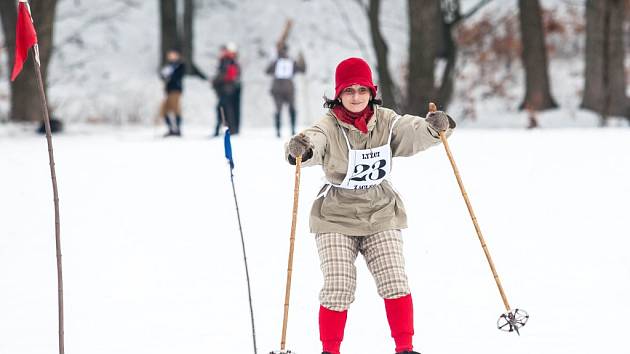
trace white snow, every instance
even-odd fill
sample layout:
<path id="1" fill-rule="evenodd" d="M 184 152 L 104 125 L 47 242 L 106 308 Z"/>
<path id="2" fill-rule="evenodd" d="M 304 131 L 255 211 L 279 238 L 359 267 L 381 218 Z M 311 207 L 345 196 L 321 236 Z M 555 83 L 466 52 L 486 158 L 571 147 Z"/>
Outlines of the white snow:
<path id="1" fill-rule="evenodd" d="M 55 35 L 56 50 L 49 69 L 50 104 L 69 129 L 54 139 L 60 194 L 65 296 L 66 354 L 252 353 L 249 312 L 242 253 L 230 181 L 221 139 L 208 139 L 215 122 L 215 97 L 207 82 L 187 77 L 183 99 L 184 138 L 162 140 L 163 126 L 156 119 L 162 88 L 158 76 L 158 2 L 131 0 L 60 0 Z M 396 162 L 392 178 L 406 205 L 410 227 L 403 231 L 408 272 L 415 301 L 416 349 L 425 354 L 498 353 L 556 354 L 629 353 L 625 336 L 630 310 L 629 218 L 630 180 L 630 131 L 627 120 L 612 120 L 609 128 L 597 129 L 597 115 L 579 109 L 583 62 L 565 54 L 550 59 L 551 90 L 561 108 L 539 114 L 541 130 L 525 131 L 526 114 L 516 110 L 523 91 L 519 63 L 513 67 L 514 81 L 507 87 L 509 98 L 476 96 L 477 121 L 462 120 L 462 91 L 475 86 L 477 68 L 466 61 L 460 70 L 468 75 L 449 110 L 460 126 L 449 142 L 512 307 L 527 309 L 532 318 L 520 337 L 498 331 L 494 324 L 504 308 L 442 146 Z M 294 169 L 282 160 L 283 141 L 273 138 L 270 80 L 263 72 L 286 18 L 294 18 L 296 25 L 289 41 L 294 54 L 303 49 L 309 66 L 306 76 L 297 78 L 299 121 L 303 128 L 322 114 L 321 96 L 332 92 L 334 67 L 343 57 L 363 55 L 374 65 L 372 48 L 363 51 L 351 32 L 371 48 L 366 19 L 355 1 L 201 1 L 195 27 L 197 64 L 208 74 L 213 74 L 219 45 L 231 40 L 239 44 L 244 82 L 242 134 L 233 139 L 236 184 L 251 275 L 259 354 L 279 349 L 291 218 Z M 57 308 L 53 205 L 45 138 L 34 135 L 32 125 L 1 124 L 0 129 L 0 354 L 57 354 Z M 303 170 L 287 347 L 300 354 L 320 353 L 317 325 L 318 295 L 321 278 L 313 236 L 308 233 L 308 213 L 323 176 L 318 167 Z M 357 260 L 359 271 L 357 298 L 350 311 L 342 353 L 394 353 L 383 306 L 363 260 Z M 388 0 L 380 21 L 390 46 L 390 69 L 399 81 L 406 61 L 407 31 L 406 0 Z M 8 118 L 8 85 L 5 65 L 0 76 L 0 122 Z M 516 11 L 516 1 L 492 2 L 487 11 Z M 545 0 L 545 7 L 568 6 L 579 12 L 583 6 L 574 1 Z M 548 38 L 553 43 L 580 47 L 580 39 Z M 352 19 L 346 26 L 343 11 Z"/>
<path id="2" fill-rule="evenodd" d="M 406 203 L 411 226 L 404 233 L 407 267 L 415 302 L 416 348 L 423 353 L 626 353 L 625 334 L 630 311 L 625 300 L 630 297 L 628 249 L 629 129 L 487 130 L 459 130 L 450 138 L 451 148 L 512 307 L 527 309 L 532 318 L 520 337 L 498 331 L 494 324 L 504 309 L 443 148 L 439 146 L 411 158 L 396 159 L 392 180 Z M 205 129 L 189 129 L 183 139 L 161 139 L 153 129 L 87 129 L 54 137 L 60 196 L 65 290 L 66 353 L 193 353 L 252 352 L 249 313 L 242 254 L 229 176 L 220 139 L 208 140 Z M 0 315 L 0 353 L 56 353 L 57 319 L 53 210 L 45 138 L 17 131 L 0 139 Z M 235 178 L 251 275 L 259 353 L 279 349 L 290 229 L 294 170 L 282 160 L 282 142 L 274 138 L 271 130 L 259 130 L 234 138 Z M 319 353 L 317 322 L 318 296 L 321 278 L 313 237 L 308 231 L 308 212 L 323 177 L 318 167 L 303 170 L 287 346 L 298 353 Z M 381 300 L 363 260 L 357 260 L 359 271 L 357 299 L 350 309 L 343 353 L 394 353 Z"/>

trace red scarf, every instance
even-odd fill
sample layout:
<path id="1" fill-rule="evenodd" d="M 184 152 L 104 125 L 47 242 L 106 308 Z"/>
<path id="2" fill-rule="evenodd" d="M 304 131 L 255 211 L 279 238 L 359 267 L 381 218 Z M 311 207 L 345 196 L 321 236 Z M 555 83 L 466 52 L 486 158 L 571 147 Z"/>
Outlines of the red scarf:
<path id="1" fill-rule="evenodd" d="M 368 130 L 367 125 L 374 113 L 374 109 L 370 103 L 366 108 L 360 112 L 355 113 L 348 110 L 342 105 L 339 105 L 333 108 L 332 110 L 336 117 L 341 121 L 352 125 L 361 131 L 362 133 L 367 134 Z"/>

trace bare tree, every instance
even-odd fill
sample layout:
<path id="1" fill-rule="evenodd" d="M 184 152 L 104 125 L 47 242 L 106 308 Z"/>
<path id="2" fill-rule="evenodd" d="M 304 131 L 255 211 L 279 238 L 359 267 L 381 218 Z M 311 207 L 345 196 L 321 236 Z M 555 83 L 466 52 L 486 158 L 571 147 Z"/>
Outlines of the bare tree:
<path id="1" fill-rule="evenodd" d="M 628 101 L 625 91 L 625 80 L 624 63 L 625 55 L 623 45 L 623 31 L 622 27 L 625 8 L 625 0 L 586 0 L 586 33 L 584 91 L 581 107 L 598 112 L 601 116 L 600 122 L 603 126 L 609 116 L 617 116 L 630 117 L 628 110 Z"/>
<path id="2" fill-rule="evenodd" d="M 454 28 L 463 18 L 460 11 L 460 5 L 459 0 L 442 0 L 441 5 L 441 33 L 437 32 L 434 34 L 439 37 L 438 56 L 446 61 L 441 76 L 441 82 L 438 88 L 438 102 L 445 108 L 451 101 L 454 91 L 455 66 L 457 59 L 457 45 L 454 36 Z"/>
<path id="3" fill-rule="evenodd" d="M 15 48 L 15 34 L 16 22 L 17 18 L 16 13 L 17 10 L 16 3 L 12 1 L 0 1 L 0 21 L 2 25 L 2 28 L 4 39 L 3 47 L 4 46 L 8 55 L 7 66 L 11 67 L 14 62 L 14 56 L 15 54 L 13 48 Z M 7 70 L 10 76 L 10 70 Z"/>
<path id="4" fill-rule="evenodd" d="M 194 60 L 194 38 L 195 0 L 184 0 L 183 29 L 183 52 L 186 68 L 186 74 L 197 76 L 203 79 L 207 79 L 206 75 L 199 69 Z"/>
<path id="5" fill-rule="evenodd" d="M 381 0 L 369 0 L 369 5 L 365 9 L 368 16 L 371 36 L 377 59 L 376 67 L 378 76 L 378 83 L 383 101 L 388 105 L 395 109 L 400 107 L 400 100 L 395 97 L 394 94 L 395 88 L 389 71 L 388 54 L 388 46 L 380 30 L 379 16 Z"/>
<path id="6" fill-rule="evenodd" d="M 407 100 L 406 111 L 418 114 L 425 111 L 429 103 L 437 100 L 437 91 L 435 85 L 435 62 L 440 44 L 439 38 L 441 34 L 442 21 L 441 17 L 440 0 L 408 0 L 410 29 L 409 58 L 409 68 L 407 90 Z"/>
<path id="7" fill-rule="evenodd" d="M 160 0 L 160 13 L 161 49 L 160 53 L 161 55 L 160 61 L 161 65 L 164 65 L 167 51 L 171 49 L 180 49 L 181 44 L 179 39 L 177 23 L 177 0 Z"/>
<path id="8" fill-rule="evenodd" d="M 370 54 L 367 46 L 363 40 L 355 30 L 353 30 L 351 17 L 350 17 L 342 4 L 345 3 L 335 0 L 329 0 L 337 7 L 337 11 L 341 18 L 342 23 L 345 25 L 347 34 L 351 37 L 352 41 L 356 43 L 359 48 L 361 55 L 366 61 L 370 62 Z M 367 6 L 364 5 L 361 0 L 357 0 L 360 6 L 367 12 Z"/>
<path id="9" fill-rule="evenodd" d="M 378 75 L 378 86 L 381 93 L 381 97 L 388 106 L 395 108 L 399 108 L 400 99 L 394 95 L 395 87 L 389 72 L 389 60 L 386 58 L 389 51 L 386 40 L 383 36 L 379 22 L 379 16 L 381 4 L 381 0 L 369 0 L 367 5 L 360 0 L 356 0 L 359 5 L 366 12 L 370 26 L 370 34 L 372 38 L 372 44 L 376 53 L 376 72 Z"/>
<path id="10" fill-rule="evenodd" d="M 379 86 L 383 99 L 387 104 L 406 111 L 419 113 L 428 107 L 428 102 L 434 100 L 440 103 L 440 108 L 444 109 L 453 97 L 454 87 L 455 68 L 457 59 L 457 46 L 454 35 L 457 26 L 492 0 L 480 0 L 465 14 L 461 14 L 460 0 L 408 0 L 408 10 L 410 29 L 409 59 L 406 92 L 403 94 L 398 86 L 394 84 L 388 68 L 388 46 L 380 30 L 379 20 L 380 0 L 369 0 L 367 5 L 361 0 L 355 0 L 363 8 L 368 16 L 373 45 L 377 58 L 377 71 L 379 78 Z M 435 70 L 438 57 L 446 61 L 440 76 L 441 82 L 436 86 Z"/>
<path id="11" fill-rule="evenodd" d="M 195 65 L 194 58 L 194 24 L 195 0 L 160 0 L 161 38 L 161 56 L 160 63 L 164 66 L 166 53 L 170 49 L 175 49 L 181 52 L 185 67 L 186 74 L 193 75 L 206 79 L 206 75 Z M 183 3 L 183 11 L 178 11 L 179 5 Z"/>
<path id="12" fill-rule="evenodd" d="M 546 46 L 545 45 L 541 6 L 538 0 L 519 0 L 519 12 L 521 33 L 522 51 L 521 55 L 525 71 L 526 83 L 526 91 L 524 99 L 520 106 L 521 109 L 527 107 L 528 110 L 543 110 L 558 107 L 551 95 L 548 73 L 548 63 Z"/>
<path id="13" fill-rule="evenodd" d="M 184 4 L 182 36 L 182 52 L 187 74 L 193 72 L 194 68 L 193 60 L 194 50 L 193 42 L 194 38 L 194 33 L 193 29 L 194 21 L 194 0 L 184 0 Z"/>
<path id="14" fill-rule="evenodd" d="M 409 112 L 419 113 L 426 109 L 430 101 L 438 102 L 441 109 L 445 109 L 451 101 L 453 94 L 458 50 L 454 35 L 456 29 L 459 24 L 473 15 L 492 0 L 481 0 L 477 3 L 466 13 L 462 15 L 460 0 L 408 0 L 410 29 L 409 70 L 407 86 L 407 102 L 406 107 Z M 435 75 L 436 65 L 438 59 L 443 59 L 445 63 L 437 84 Z"/>
<path id="15" fill-rule="evenodd" d="M 376 57 L 376 71 L 378 78 L 377 82 L 382 100 L 389 106 L 395 109 L 399 108 L 402 99 L 394 94 L 397 90 L 396 86 L 393 82 L 389 71 L 388 54 L 389 50 L 380 28 L 380 21 L 379 19 L 381 0 L 367 0 L 367 4 L 360 0 L 356 0 L 357 4 L 362 8 L 368 18 L 371 38 Z M 354 40 L 357 42 L 362 52 L 365 51 L 362 45 L 362 41 L 353 31 L 349 31 Z M 344 21 L 348 21 L 349 17 L 342 12 Z M 341 12 L 341 6 L 334 0 L 338 8 Z"/>
<path id="16" fill-rule="evenodd" d="M 36 75 L 33 70 L 27 69 L 33 66 L 33 57 L 31 54 L 24 65 L 25 70 L 11 83 L 10 120 L 15 121 L 43 121 Z M 47 73 L 49 61 L 53 50 L 53 34 L 55 13 L 57 0 L 39 0 L 31 3 L 31 11 L 38 39 L 42 79 L 44 84 L 44 91 L 47 92 Z M 9 54 L 9 66 L 12 67 L 14 61 L 15 35 L 15 29 L 17 17 L 17 9 L 16 2 L 5 0 L 0 2 L 0 13 L 5 41 Z M 11 75 L 11 70 L 7 70 L 8 74 Z"/>

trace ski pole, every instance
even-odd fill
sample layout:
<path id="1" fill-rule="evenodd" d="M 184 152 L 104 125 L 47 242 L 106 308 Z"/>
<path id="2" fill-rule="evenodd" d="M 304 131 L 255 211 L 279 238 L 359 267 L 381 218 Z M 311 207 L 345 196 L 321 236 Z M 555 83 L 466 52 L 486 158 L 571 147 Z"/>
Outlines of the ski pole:
<path id="1" fill-rule="evenodd" d="M 230 169 L 230 176 L 234 199 L 240 235 L 245 269 L 248 293 L 251 321 L 254 354 L 257 354 L 257 349 L 254 316 L 252 300 L 250 281 L 246 252 L 239 209 L 235 188 L 234 177 L 233 173 L 234 165 L 232 154 L 230 135 L 230 129 L 226 126 L 227 128 L 225 132 L 224 143 L 225 156 L 228 162 Z M 225 125 L 225 118 L 222 106 L 220 111 L 223 122 Z"/>
<path id="2" fill-rule="evenodd" d="M 528 313 L 521 309 L 516 309 L 512 310 L 510 306 L 495 266 L 480 228 L 476 217 L 461 178 L 460 174 L 453 157 L 444 131 L 439 132 L 440 139 L 445 149 L 453 170 L 469 213 L 473 223 L 479 240 L 501 296 L 506 312 L 500 316 L 496 326 L 500 329 L 509 332 L 516 331 L 520 336 L 519 329 L 525 325 L 529 318 Z M 437 109 L 435 103 L 429 103 L 429 112 L 436 112 Z"/>
<path id="3" fill-rule="evenodd" d="M 286 335 L 288 320 L 288 316 L 290 295 L 292 271 L 295 236 L 297 220 L 298 204 L 299 190 L 302 155 L 296 157 L 295 181 L 294 184 L 294 199 L 292 213 L 292 219 L 290 237 L 290 244 L 288 261 L 287 276 L 285 294 L 284 312 L 283 321 L 281 343 L 281 348 L 280 352 L 276 352 L 276 354 L 287 354 L 292 352 L 290 351 L 285 351 Z"/>

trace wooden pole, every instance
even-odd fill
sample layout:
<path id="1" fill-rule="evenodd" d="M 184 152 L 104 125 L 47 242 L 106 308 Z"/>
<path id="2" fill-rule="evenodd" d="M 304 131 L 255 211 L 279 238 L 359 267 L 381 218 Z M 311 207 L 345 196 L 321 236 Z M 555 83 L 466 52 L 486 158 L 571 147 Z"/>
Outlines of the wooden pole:
<path id="1" fill-rule="evenodd" d="M 59 350 L 59 354 L 64 354 L 64 317 L 63 294 L 63 283 L 62 260 L 61 245 L 60 224 L 59 201 L 54 157 L 50 121 L 40 68 L 37 58 L 36 46 L 31 49 L 33 52 L 32 60 L 34 64 L 39 90 L 42 109 L 44 117 L 44 121 L 48 150 L 50 170 L 52 182 L 55 222 L 56 257 L 57 263 L 58 304 Z"/>
<path id="2" fill-rule="evenodd" d="M 508 300 L 503 288 L 499 277 L 485 241 L 475 215 L 462 181 L 460 174 L 453 157 L 446 137 L 444 131 L 440 131 L 439 134 L 441 140 L 443 144 L 452 167 L 463 197 L 472 220 L 478 237 L 493 275 L 505 307 L 507 312 L 510 312 L 511 310 Z M 436 112 L 436 107 L 434 103 L 429 103 L 429 112 Z"/>
<path id="3" fill-rule="evenodd" d="M 281 34 L 277 42 L 276 41 L 276 46 L 277 50 L 279 50 L 283 47 L 284 47 L 288 39 L 291 29 L 293 25 L 293 21 L 289 18 L 285 23 L 285 25 Z"/>
<path id="4" fill-rule="evenodd" d="M 298 204 L 299 191 L 300 177 L 302 156 L 297 156 L 296 159 L 295 182 L 294 187 L 294 197 L 291 228 L 290 239 L 290 245 L 288 263 L 287 276 L 285 294 L 284 312 L 281 343 L 281 352 L 284 352 L 286 341 L 286 335 L 288 320 L 288 316 L 290 295 L 292 271 L 293 258 L 295 238 L 296 226 L 297 222 Z"/>

